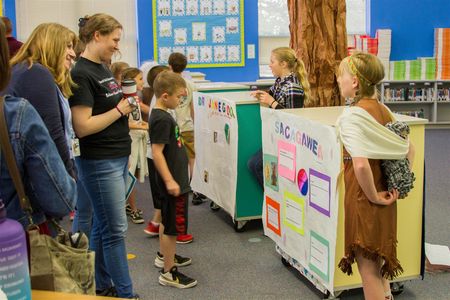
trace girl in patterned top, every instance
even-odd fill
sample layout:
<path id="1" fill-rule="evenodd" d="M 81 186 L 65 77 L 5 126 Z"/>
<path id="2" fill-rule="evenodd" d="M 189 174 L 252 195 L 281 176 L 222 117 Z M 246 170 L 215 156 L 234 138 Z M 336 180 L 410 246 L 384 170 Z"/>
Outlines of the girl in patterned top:
<path id="1" fill-rule="evenodd" d="M 265 104 L 274 109 L 293 108 L 303 108 L 310 98 L 310 88 L 304 64 L 301 59 L 298 59 L 294 50 L 288 47 L 281 47 L 273 50 L 270 59 L 270 67 L 273 74 L 276 78 L 275 82 L 268 92 L 258 90 L 252 93 L 260 102 Z"/>
<path id="2" fill-rule="evenodd" d="M 275 82 L 268 92 L 259 90 L 252 92 L 252 96 L 256 97 L 260 102 L 274 109 L 295 108 L 301 108 L 310 103 L 310 88 L 304 64 L 301 59 L 298 59 L 294 50 L 288 47 L 281 47 L 272 50 L 269 67 L 271 68 L 273 74 L 276 78 Z M 262 150 L 259 150 L 249 159 L 247 164 L 249 169 L 257 180 L 260 186 L 264 188 L 263 173 L 263 159 Z"/>

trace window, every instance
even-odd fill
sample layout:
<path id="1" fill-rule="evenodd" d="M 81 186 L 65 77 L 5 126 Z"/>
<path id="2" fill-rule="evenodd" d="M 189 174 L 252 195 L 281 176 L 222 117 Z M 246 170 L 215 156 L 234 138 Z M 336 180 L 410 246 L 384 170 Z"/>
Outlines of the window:
<path id="1" fill-rule="evenodd" d="M 258 26 L 259 36 L 259 51 L 260 73 L 260 77 L 271 77 L 272 75 L 268 65 L 271 49 L 282 46 L 288 46 L 290 41 L 289 24 L 289 18 L 287 6 L 287 0 L 258 0 L 258 16 L 259 22 Z M 367 32 L 366 25 L 366 4 L 370 0 L 346 0 L 347 20 L 347 34 L 363 34 Z"/>

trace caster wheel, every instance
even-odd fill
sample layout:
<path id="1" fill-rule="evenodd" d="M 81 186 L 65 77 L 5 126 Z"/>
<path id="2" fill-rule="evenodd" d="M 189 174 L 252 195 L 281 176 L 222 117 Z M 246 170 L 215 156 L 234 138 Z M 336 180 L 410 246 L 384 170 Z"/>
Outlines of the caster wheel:
<path id="1" fill-rule="evenodd" d="M 248 221 L 234 221 L 234 230 L 237 232 L 244 232 L 245 230 L 246 225 Z"/>
<path id="2" fill-rule="evenodd" d="M 218 211 L 220 208 L 220 206 L 216 204 L 212 201 L 210 203 L 210 209 L 213 211 Z"/>
<path id="3" fill-rule="evenodd" d="M 391 288 L 391 293 L 395 296 L 399 295 L 400 294 L 404 291 L 404 282 L 394 282 L 390 284 Z"/>
<path id="4" fill-rule="evenodd" d="M 289 268 L 290 267 L 291 267 L 290 263 L 283 257 L 281 257 L 281 261 L 284 266 Z"/>

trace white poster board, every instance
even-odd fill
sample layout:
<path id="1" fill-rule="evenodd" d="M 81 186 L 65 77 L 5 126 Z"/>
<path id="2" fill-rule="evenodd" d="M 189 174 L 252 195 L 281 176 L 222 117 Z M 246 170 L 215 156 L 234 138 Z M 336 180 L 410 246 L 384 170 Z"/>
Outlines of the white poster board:
<path id="1" fill-rule="evenodd" d="M 261 108 L 262 128 L 262 136 L 264 159 L 263 172 L 264 170 L 265 190 L 263 212 L 264 233 L 275 241 L 280 248 L 309 272 L 321 284 L 333 294 L 338 211 L 338 179 L 341 163 L 341 147 L 338 141 L 334 128 L 285 111 Z"/>
<path id="2" fill-rule="evenodd" d="M 237 123 L 236 106 L 234 101 L 218 97 L 211 94 L 195 92 L 193 96 L 195 121 L 195 149 L 196 157 L 194 170 L 191 185 L 192 189 L 205 195 L 226 211 L 234 218 L 235 213 L 237 174 L 238 121 Z"/>

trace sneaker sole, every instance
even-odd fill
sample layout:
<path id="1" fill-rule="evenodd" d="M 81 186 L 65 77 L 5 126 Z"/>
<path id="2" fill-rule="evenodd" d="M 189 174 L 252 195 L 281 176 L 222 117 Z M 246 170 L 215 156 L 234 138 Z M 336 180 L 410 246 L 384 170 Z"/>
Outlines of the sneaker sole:
<path id="1" fill-rule="evenodd" d="M 178 241 L 177 239 L 176 243 L 179 244 L 186 244 L 194 242 L 192 241 L 194 240 L 184 241 Z"/>
<path id="2" fill-rule="evenodd" d="M 142 224 L 146 221 L 142 220 L 132 220 L 134 219 L 130 220 L 135 224 Z"/>
<path id="3" fill-rule="evenodd" d="M 159 236 L 159 232 L 157 233 L 149 231 L 145 229 L 143 230 L 144 232 L 145 233 L 150 236 L 153 237 Z"/>
<path id="4" fill-rule="evenodd" d="M 154 266 L 161 269 L 162 268 L 164 267 L 164 261 L 157 258 L 155 258 L 154 262 Z M 191 265 L 192 261 L 192 259 L 189 260 L 181 264 L 179 263 L 178 263 L 173 264 L 177 267 L 182 267 L 186 266 Z"/>
<path id="5" fill-rule="evenodd" d="M 197 280 L 195 280 L 189 284 L 187 285 L 182 285 L 177 282 L 170 281 L 166 279 L 161 275 L 159 277 L 159 282 L 161 285 L 174 287 L 182 289 L 190 288 L 196 286 L 197 284 Z"/>

